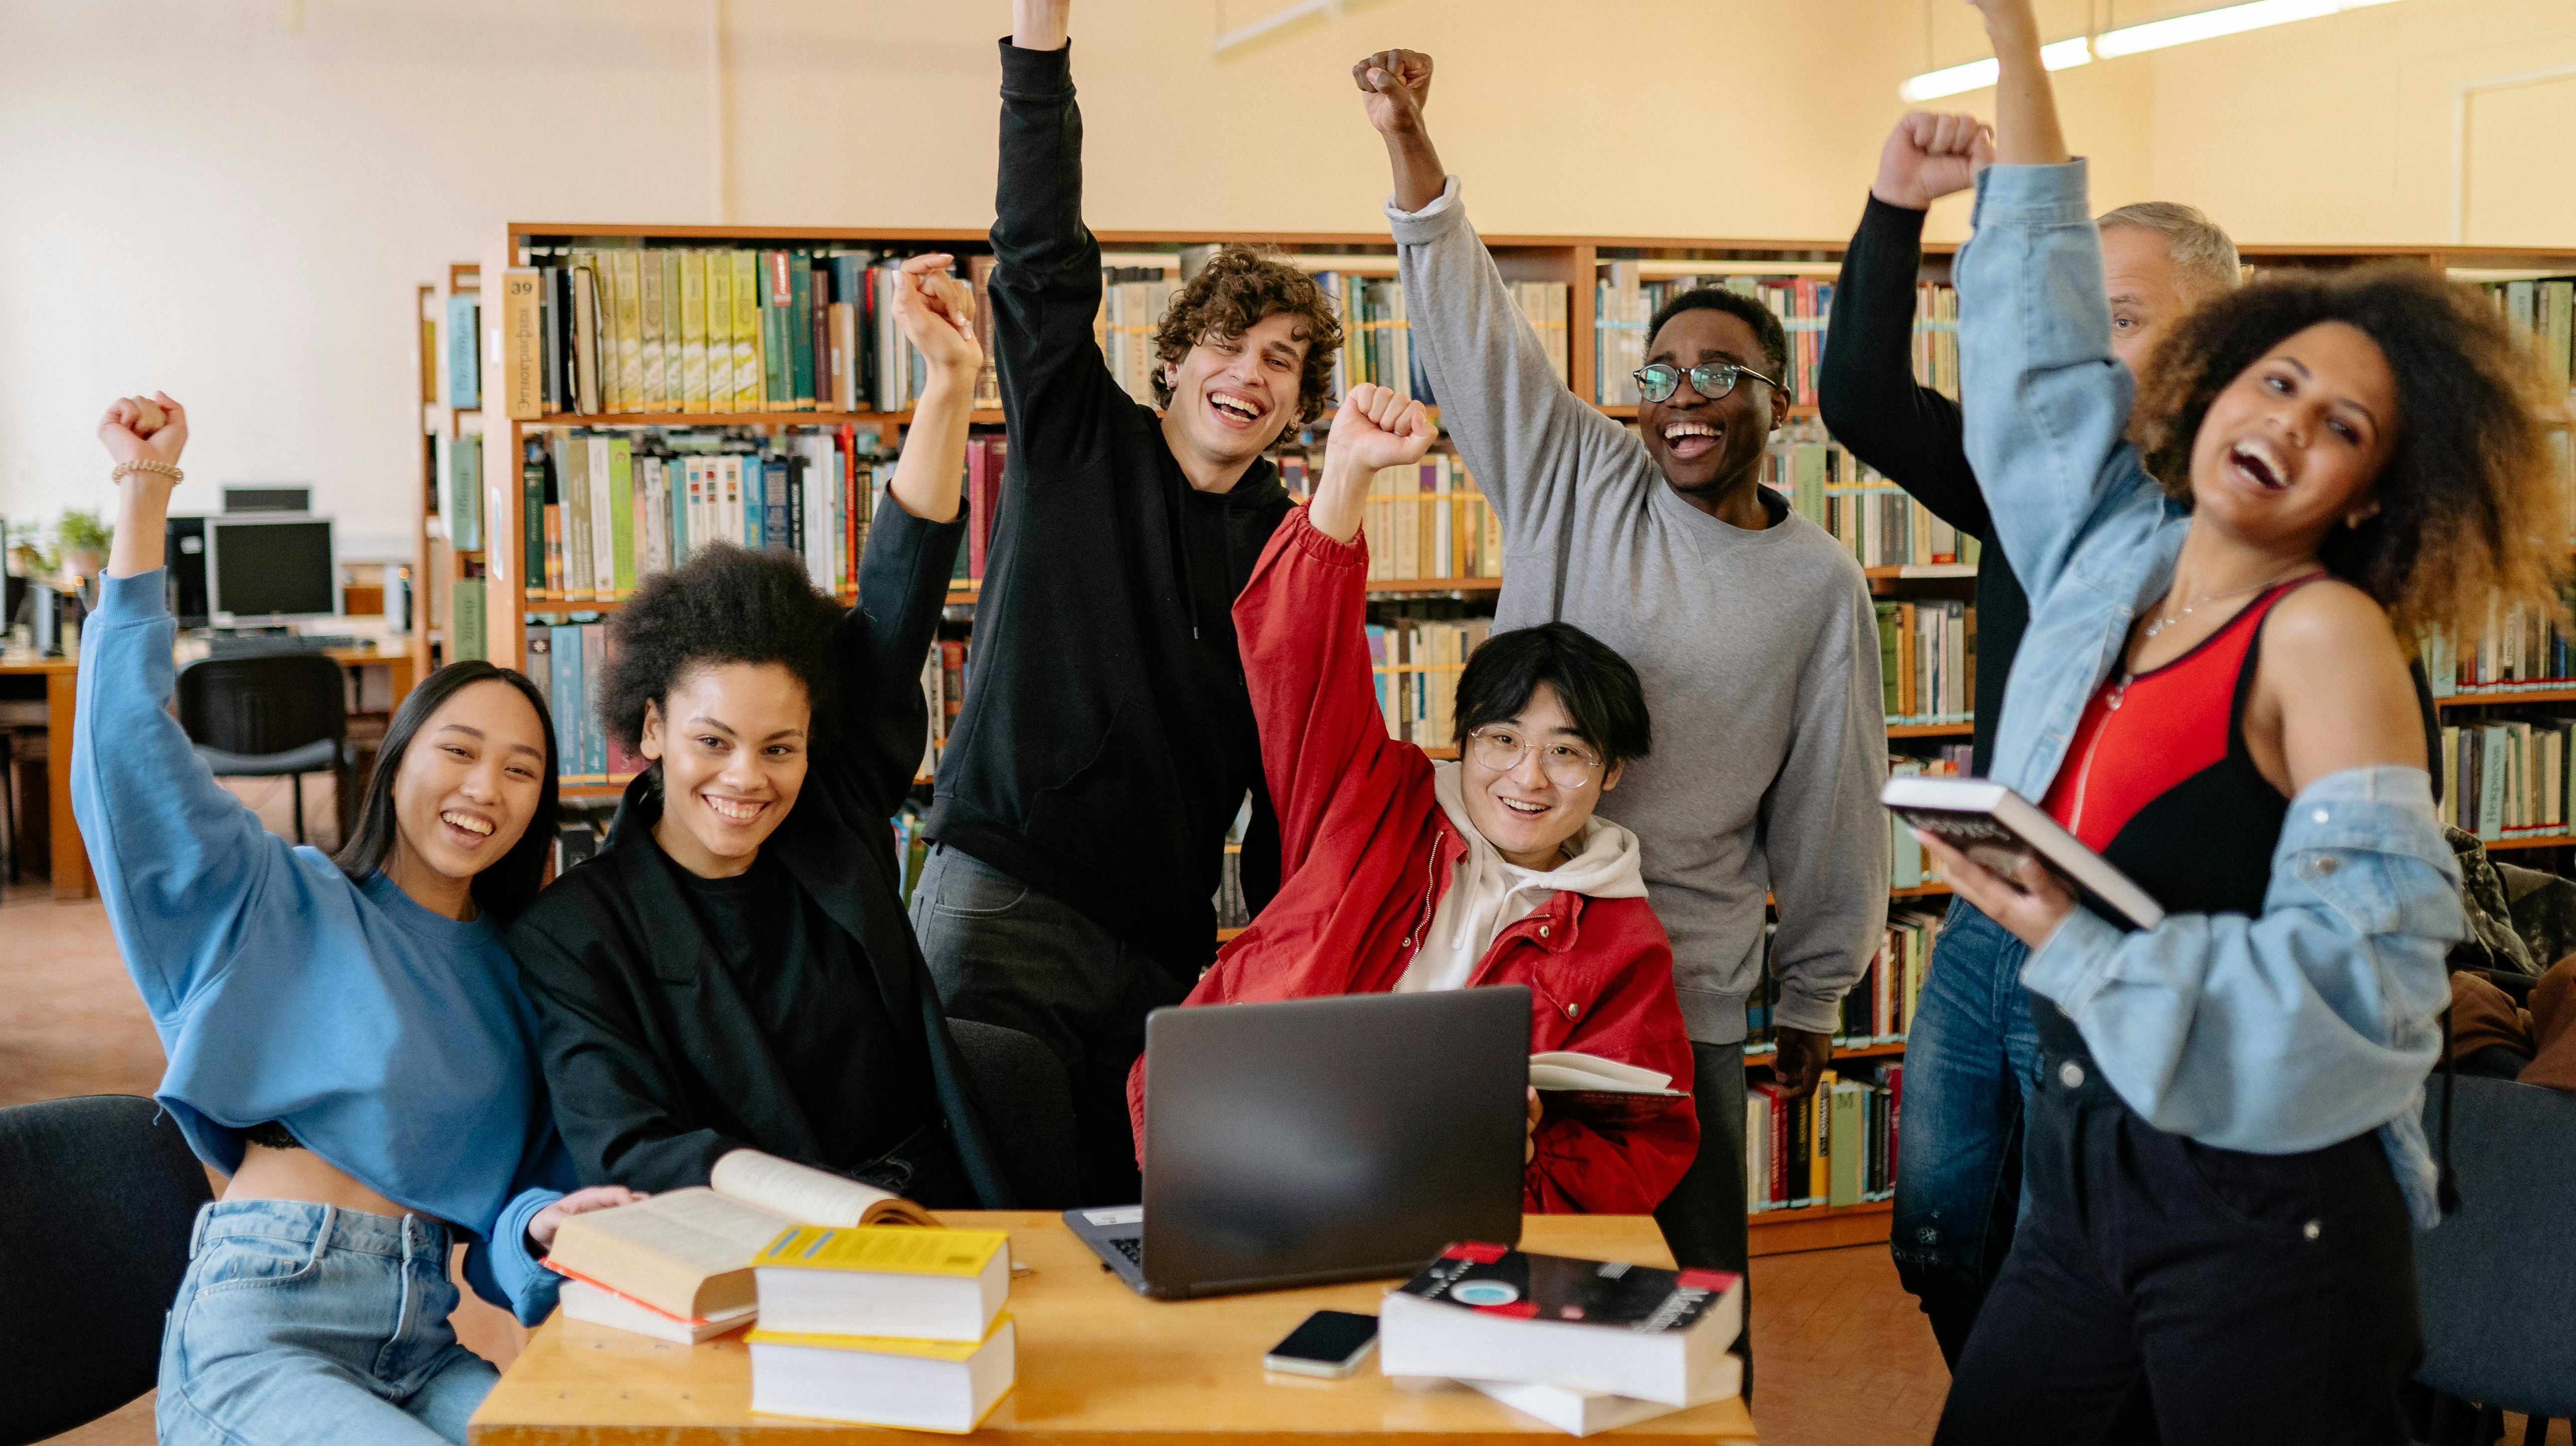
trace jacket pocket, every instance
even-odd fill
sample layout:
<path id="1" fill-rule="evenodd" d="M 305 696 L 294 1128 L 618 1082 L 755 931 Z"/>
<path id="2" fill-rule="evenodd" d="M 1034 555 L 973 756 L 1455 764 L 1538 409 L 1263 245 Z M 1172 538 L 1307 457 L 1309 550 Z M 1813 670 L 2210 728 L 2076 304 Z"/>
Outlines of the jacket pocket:
<path id="1" fill-rule="evenodd" d="M 1095 738 L 1077 750 L 1067 749 L 1064 756 L 1081 759 L 1055 781 L 1031 793 L 1021 822 L 1029 837 L 1073 857 L 1095 858 L 1103 843 L 1099 836 L 1099 820 L 1133 811 L 1133 795 L 1139 780 L 1150 775 L 1145 770 L 1130 766 L 1134 752 L 1124 735 L 1135 705 L 1121 700 Z"/>

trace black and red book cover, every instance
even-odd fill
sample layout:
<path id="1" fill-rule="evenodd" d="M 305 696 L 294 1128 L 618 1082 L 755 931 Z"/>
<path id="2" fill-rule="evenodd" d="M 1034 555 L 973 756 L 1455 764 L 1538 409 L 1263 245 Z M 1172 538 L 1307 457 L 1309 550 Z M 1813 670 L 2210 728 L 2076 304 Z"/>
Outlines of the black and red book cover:
<path id="1" fill-rule="evenodd" d="M 1682 1333 L 1694 1326 L 1735 1288 L 1740 1278 L 1734 1273 L 1703 1269 L 1673 1270 L 1523 1252 L 1499 1244 L 1466 1242 L 1450 1245 L 1430 1265 L 1400 1288 L 1404 1293 L 1485 1313 L 1515 1318 L 1582 1324 L 1642 1333 Z"/>

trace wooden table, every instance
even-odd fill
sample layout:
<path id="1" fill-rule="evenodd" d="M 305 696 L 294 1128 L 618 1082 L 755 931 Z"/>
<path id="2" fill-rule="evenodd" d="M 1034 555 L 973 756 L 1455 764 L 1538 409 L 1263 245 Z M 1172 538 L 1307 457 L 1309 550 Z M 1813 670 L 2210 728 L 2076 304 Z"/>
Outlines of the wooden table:
<path id="1" fill-rule="evenodd" d="M 49 744 L 48 761 L 48 827 L 53 895 L 58 901 L 92 898 L 94 883 L 72 806 L 69 757 L 75 711 L 77 661 L 70 658 L 49 658 L 26 662 L 0 662 L 0 676 L 43 676 L 46 681 Z M 388 668 L 393 704 L 397 709 L 416 681 L 409 652 L 358 648 L 326 649 L 327 656 L 349 668 L 380 666 Z"/>
<path id="2" fill-rule="evenodd" d="M 1263 1353 L 1316 1308 L 1374 1313 L 1391 1280 L 1171 1303 L 1147 1301 L 1122 1284 L 1052 1213 L 941 1212 L 949 1225 L 1009 1229 L 1015 1260 L 1036 1270 L 1014 1281 L 1009 1309 L 1017 1320 L 1017 1384 L 988 1417 L 980 1434 L 1042 1446 L 1129 1446 L 1130 1437 L 1223 1442 L 1231 1446 L 1319 1446 L 1336 1438 L 1385 1435 L 1429 1446 L 1525 1446 L 1564 1434 L 1455 1383 L 1389 1379 L 1369 1360 L 1349 1379 L 1333 1381 L 1265 1374 Z M 542 1326 L 471 1420 L 472 1446 L 594 1446 L 647 1441 L 663 1446 L 856 1443 L 921 1446 L 923 1433 L 751 1415 L 748 1350 L 739 1333 L 690 1348 L 564 1319 L 559 1314 Z M 1530 1216 L 1522 1244 L 1533 1250 L 1668 1266 L 1672 1260 L 1651 1217 Z M 1752 1426 L 1742 1401 L 1731 1400 L 1668 1415 L 1604 1437 L 1751 1442 Z"/>

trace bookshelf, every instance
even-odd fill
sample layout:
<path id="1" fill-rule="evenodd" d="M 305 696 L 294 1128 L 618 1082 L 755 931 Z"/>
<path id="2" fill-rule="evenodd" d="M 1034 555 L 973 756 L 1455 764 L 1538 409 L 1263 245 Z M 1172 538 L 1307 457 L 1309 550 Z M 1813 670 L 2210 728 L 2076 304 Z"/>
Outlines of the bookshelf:
<path id="1" fill-rule="evenodd" d="M 482 418 L 486 552 L 450 559 L 456 577 L 476 568 L 488 581 L 488 655 L 507 666 L 523 664 L 524 626 L 530 613 L 606 613 L 621 605 L 619 597 L 575 599 L 528 590 L 521 572 L 520 458 L 526 438 L 556 428 L 849 426 L 874 428 L 890 453 L 911 418 L 908 412 L 623 413 L 509 418 L 497 407 Z M 1724 240 L 1495 234 L 1484 238 L 1504 279 L 1565 285 L 1567 381 L 1578 398 L 1596 396 L 1596 288 L 1616 262 L 1635 262 L 1651 278 L 1689 274 L 1831 278 L 1845 241 Z M 943 228 L 679 226 L 528 221 L 504 223 L 491 233 L 478 263 L 450 268 L 449 288 L 529 262 L 530 246 L 712 246 L 795 249 L 835 246 L 947 250 L 965 258 L 990 252 L 985 232 Z M 1384 232 L 1248 234 L 1181 231 L 1097 232 L 1108 265 L 1175 262 L 1182 247 L 1237 241 L 1270 243 L 1310 268 L 1381 278 L 1394 272 L 1394 248 Z M 2274 246 L 2242 247 L 2245 260 L 2256 269 L 2333 268 L 2405 258 L 2471 279 L 2576 275 L 2576 250 L 2483 247 Z M 1750 1221 L 1755 1255 L 1885 1240 L 1891 1203 L 1880 1199 L 1855 1205 L 1757 1212 Z M 1967 599 L 1975 568 L 1953 563 L 1866 569 L 1874 596 Z M 1373 580 L 1372 600 L 1490 602 L 1500 590 L 1496 578 Z M 1899 746 L 1965 742 L 1974 725 L 1958 722 L 1892 725 L 1887 736 Z M 2576 689 L 2463 697 L 2445 700 L 2446 707 L 2576 702 Z M 441 622 L 429 535 L 425 527 L 417 617 Z M 1927 244 L 1921 279 L 1946 283 L 1955 244 Z M 1905 1045 L 1900 1041 L 1838 1048 L 1836 1060 L 1900 1059 Z M 481 353 L 488 361 L 501 355 L 501 307 L 482 313 Z M 2576 844 L 2572 834 L 2505 838 L 2489 846 L 2514 850 Z M 1891 900 L 1938 901 L 1951 893 L 1946 884 L 1890 889 Z M 951 608 L 970 613 L 979 591 L 971 584 L 948 593 Z M 1818 422 L 1812 396 L 1788 409 L 1790 423 Z M 613 784 L 566 787 L 567 798 L 615 792 Z M 427 667 L 431 628 L 415 628 L 415 646 Z M 1634 419 L 1634 405 L 1602 407 L 1613 418 Z M 1768 1066 L 1769 1050 L 1747 1055 L 1748 1067 Z M 978 412 L 976 423 L 1000 424 L 999 412 Z"/>
<path id="2" fill-rule="evenodd" d="M 453 343 L 448 320 L 449 299 L 459 296 L 479 297 L 479 265 L 472 262 L 450 262 L 440 282 L 415 288 L 421 336 L 419 404 L 420 416 L 419 490 L 414 511 L 409 648 L 416 680 L 453 658 L 447 639 L 452 582 L 480 564 L 478 552 L 459 556 L 448 544 L 444 526 L 448 480 L 441 472 L 440 445 L 456 446 L 464 437 L 480 434 L 480 408 L 459 408 L 449 405 L 447 358 Z"/>

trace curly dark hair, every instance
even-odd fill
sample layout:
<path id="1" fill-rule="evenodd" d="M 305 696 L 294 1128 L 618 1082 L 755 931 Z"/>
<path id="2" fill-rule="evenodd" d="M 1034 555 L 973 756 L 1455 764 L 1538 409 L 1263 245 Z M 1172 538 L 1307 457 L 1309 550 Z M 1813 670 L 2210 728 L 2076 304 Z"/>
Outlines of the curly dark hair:
<path id="1" fill-rule="evenodd" d="M 2169 496 L 2191 505 L 2191 447 L 2218 393 L 2281 341 L 2318 323 L 2342 321 L 2376 342 L 2395 376 L 2399 416 L 2393 448 L 2370 487 L 2380 511 L 2357 528 L 2336 528 L 2318 550 L 2322 563 L 2385 606 L 2401 640 L 2409 643 L 2428 625 L 2471 637 L 2483 631 L 2492 598 L 2559 616 L 2559 582 L 2569 558 L 2554 517 L 2553 465 L 2543 415 L 2557 405 L 2530 349 L 2477 293 L 2410 263 L 2386 263 L 2334 274 L 2272 277 L 2211 299 L 2168 327 L 2144 365 L 2129 428 L 2145 464 Z"/>
<path id="2" fill-rule="evenodd" d="M 1177 365 L 1197 343 L 1210 339 L 1231 340 L 1273 314 L 1289 313 L 1298 319 L 1297 338 L 1305 343 L 1298 413 L 1290 425 L 1301 425 L 1324 413 L 1332 403 L 1331 376 L 1344 335 L 1333 304 L 1314 280 L 1273 248 L 1231 243 L 1219 249 L 1203 268 L 1175 293 L 1154 334 L 1158 363 Z M 1168 406 L 1174 393 L 1161 364 L 1151 378 L 1157 405 Z"/>
<path id="3" fill-rule="evenodd" d="M 639 746 L 648 703 L 662 708 L 670 690 L 691 668 L 736 663 L 782 665 L 803 684 L 813 708 L 815 736 L 821 736 L 839 701 L 833 646 L 835 628 L 845 610 L 813 588 L 800 561 L 780 551 L 754 552 L 727 542 L 708 545 L 681 567 L 647 579 L 607 626 L 611 653 L 598 710 L 603 727 L 631 748 Z"/>
<path id="4" fill-rule="evenodd" d="M 1764 351 L 1771 373 L 1781 379 L 1780 405 L 1795 404 L 1795 379 L 1788 376 L 1788 346 L 1784 326 L 1775 312 L 1758 298 L 1721 287 L 1699 287 L 1673 296 L 1653 313 L 1646 334 L 1646 354 L 1652 355 L 1654 339 L 1672 318 L 1690 310 L 1714 310 L 1733 315 L 1746 322 Z"/>

